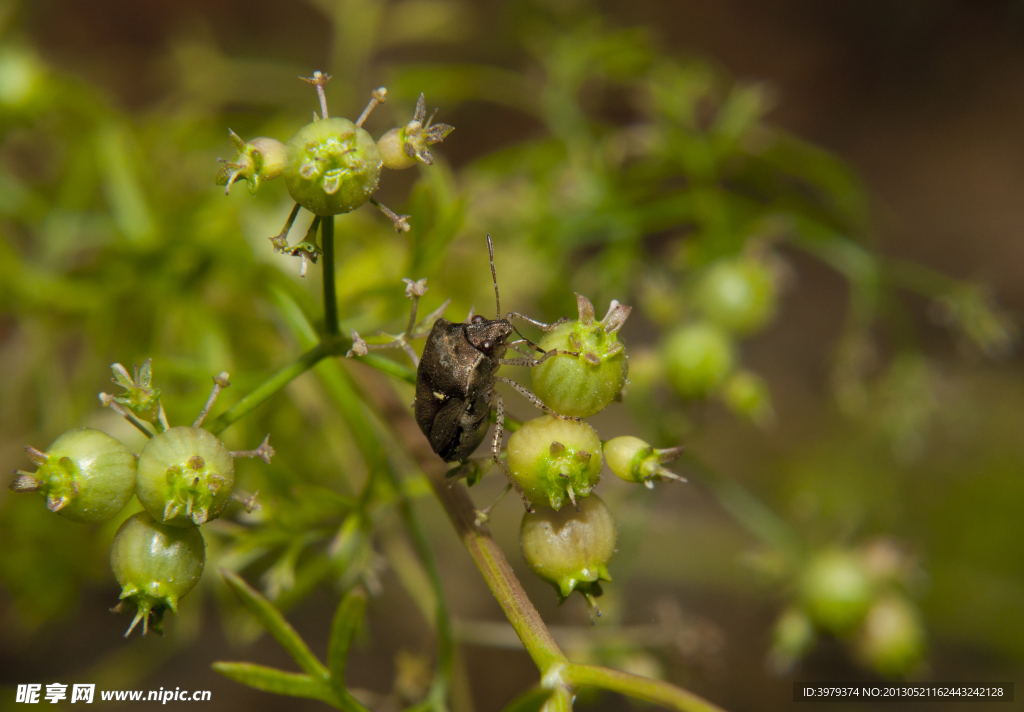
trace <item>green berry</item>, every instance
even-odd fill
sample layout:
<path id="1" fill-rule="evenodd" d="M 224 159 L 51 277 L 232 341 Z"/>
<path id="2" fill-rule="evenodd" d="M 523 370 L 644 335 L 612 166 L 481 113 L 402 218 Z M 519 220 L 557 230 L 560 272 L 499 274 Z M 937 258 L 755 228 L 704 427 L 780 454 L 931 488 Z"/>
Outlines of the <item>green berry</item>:
<path id="1" fill-rule="evenodd" d="M 329 216 L 349 212 L 366 202 L 377 188 L 382 162 L 377 146 L 366 131 L 345 118 L 331 118 L 315 121 L 303 127 L 286 143 L 284 177 L 289 193 L 294 200 L 308 210 L 319 216 Z"/>
<path id="2" fill-rule="evenodd" d="M 768 425 L 775 419 L 769 389 L 763 378 L 749 371 L 741 370 L 729 377 L 723 389 L 722 395 L 728 407 L 737 415 L 748 419 L 752 422 L 759 425 Z"/>
<path id="3" fill-rule="evenodd" d="M 925 632 L 918 612 L 914 606 L 902 596 L 890 595 L 880 599 L 872 605 L 867 614 L 857 640 L 857 652 L 862 661 L 883 675 L 897 677 L 909 674 L 918 666 L 925 652 Z"/>
<path id="4" fill-rule="evenodd" d="M 747 257 L 720 260 L 709 266 L 698 282 L 695 298 L 698 306 L 707 318 L 725 329 L 739 333 L 751 333 L 763 327 L 774 315 L 776 307 L 776 289 L 770 269 L 760 261 Z"/>
<path id="5" fill-rule="evenodd" d="M 708 323 L 695 323 L 680 328 L 668 336 L 663 347 L 663 356 L 669 381 L 678 393 L 685 398 L 703 398 L 723 384 L 733 367 L 735 357 L 731 340 L 724 331 Z"/>
<path id="6" fill-rule="evenodd" d="M 540 507 L 536 513 L 526 513 L 521 523 L 520 542 L 523 555 L 530 567 L 536 574 L 556 587 L 562 601 L 577 589 L 589 600 L 601 594 L 599 581 L 611 581 L 607 566 L 616 549 L 616 528 L 611 512 L 599 496 L 593 495 L 580 502 L 580 512 L 568 507 L 558 512 Z"/>
<path id="7" fill-rule="evenodd" d="M 234 481 L 234 464 L 231 454 L 215 436 L 203 429 L 192 427 L 175 427 L 153 436 L 142 450 L 138 462 L 137 496 L 144 507 L 157 521 L 177 526 L 200 525 L 218 516 L 229 501 Z"/>
<path id="8" fill-rule="evenodd" d="M 427 119 L 425 98 L 422 93 L 418 100 L 413 120 L 403 127 L 391 129 L 380 138 L 377 144 L 384 166 L 390 169 L 400 170 L 410 168 L 418 162 L 431 166 L 433 157 L 427 146 L 441 142 L 455 128 L 447 124 L 432 124 L 433 115 Z"/>
<path id="9" fill-rule="evenodd" d="M 122 610 L 124 602 L 134 603 L 138 611 L 125 636 L 142 620 L 144 636 L 148 630 L 150 613 L 154 615 L 153 629 L 162 633 L 162 619 L 166 609 L 176 613 L 179 599 L 191 591 L 199 580 L 203 571 L 205 558 L 205 545 L 199 530 L 193 526 L 182 527 L 165 525 L 155 521 L 147 512 L 139 512 L 125 521 L 117 531 L 111 547 L 111 566 L 118 583 L 122 586 L 121 603 L 115 610 Z"/>
<path id="10" fill-rule="evenodd" d="M 538 344 L 543 351 L 566 351 L 572 353 L 560 354 L 548 358 L 535 368 L 532 375 L 534 389 L 543 402 L 554 411 L 564 415 L 586 417 L 599 412 L 619 396 L 626 382 L 627 364 L 625 348 L 617 333 L 632 309 L 613 300 L 605 318 L 599 322 L 595 321 L 593 304 L 585 297 L 577 295 L 579 320 L 562 323 L 544 336 Z"/>
<path id="11" fill-rule="evenodd" d="M 602 467 L 601 444 L 597 434 L 588 423 L 556 418 L 546 415 L 525 423 L 510 437 L 507 448 L 508 464 L 513 476 L 531 501 L 545 503 L 555 510 L 560 510 L 567 499 L 575 506 L 599 483 Z"/>
<path id="12" fill-rule="evenodd" d="M 686 479 L 667 470 L 662 464 L 674 461 L 682 451 L 681 447 L 666 449 L 656 449 L 641 439 L 631 436 L 619 436 L 604 443 L 603 449 L 604 457 L 613 473 L 623 480 L 636 483 L 643 483 L 649 488 L 653 488 L 654 480 L 665 478 L 686 482 Z"/>
<path id="13" fill-rule="evenodd" d="M 216 176 L 216 184 L 225 186 L 225 195 L 229 192 L 231 186 L 236 180 L 245 179 L 250 193 L 255 194 L 261 182 L 279 177 L 284 171 L 286 154 L 284 144 L 274 138 L 258 137 L 248 142 L 243 142 L 239 136 L 229 129 L 229 138 L 239 154 L 233 162 L 219 159 L 226 164 Z"/>
<path id="14" fill-rule="evenodd" d="M 805 606 L 813 621 L 822 628 L 837 635 L 845 635 L 857 628 L 863 620 L 872 600 L 872 589 L 868 575 L 862 564 L 861 558 L 852 552 L 840 550 L 826 550 L 815 555 L 806 566 L 800 582 L 801 594 Z"/>
<path id="15" fill-rule="evenodd" d="M 772 644 L 770 659 L 778 673 L 787 671 L 814 646 L 816 636 L 813 624 L 805 611 L 795 607 L 785 610 L 775 624 L 772 635 Z"/>
<path id="16" fill-rule="evenodd" d="M 35 473 L 22 473 L 9 487 L 14 491 L 39 491 L 46 496 L 48 509 L 78 523 L 97 523 L 107 521 L 123 508 L 135 491 L 136 479 L 136 460 L 134 454 L 116 439 L 99 430 L 85 427 L 65 432 L 52 443 L 45 453 L 26 447 L 27 456 L 39 467 Z"/>

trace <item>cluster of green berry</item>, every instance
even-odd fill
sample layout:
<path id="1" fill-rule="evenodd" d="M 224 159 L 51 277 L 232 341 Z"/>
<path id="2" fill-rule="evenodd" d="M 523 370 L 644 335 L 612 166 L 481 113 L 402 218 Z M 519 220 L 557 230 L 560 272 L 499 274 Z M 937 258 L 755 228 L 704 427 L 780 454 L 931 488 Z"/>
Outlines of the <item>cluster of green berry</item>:
<path id="1" fill-rule="evenodd" d="M 28 457 L 37 467 L 36 472 L 19 472 L 9 489 L 19 492 L 38 492 L 44 495 L 49 510 L 78 523 L 95 524 L 109 521 L 124 509 L 134 494 L 144 509 L 125 520 L 118 530 L 111 546 L 110 561 L 115 576 L 122 589 L 118 613 L 129 603 L 138 611 L 125 636 L 141 621 L 146 634 L 152 613 L 154 630 L 162 633 L 162 619 L 166 609 L 176 613 L 179 599 L 192 590 L 201 577 L 205 560 L 205 545 L 198 526 L 218 517 L 233 498 L 252 508 L 254 498 L 242 499 L 234 495 L 234 456 L 258 457 L 269 463 L 273 450 L 266 441 L 254 451 L 230 452 L 217 437 L 200 426 L 220 390 L 228 384 L 226 372 L 216 377 L 213 393 L 193 426 L 170 427 L 160 400 L 160 390 L 151 386 L 151 363 L 149 359 L 131 375 L 121 364 L 113 364 L 114 382 L 126 390 L 122 395 L 100 394 L 101 401 L 118 412 L 150 438 L 137 456 L 113 436 L 87 426 L 62 433 L 44 452 L 26 446 Z"/>
<path id="2" fill-rule="evenodd" d="M 692 284 L 691 299 L 699 314 L 696 319 L 678 327 L 664 338 L 662 352 L 668 381 L 677 393 L 685 399 L 699 399 L 714 395 L 721 397 L 732 411 L 759 424 L 769 422 L 773 416 L 770 394 L 764 381 L 760 376 L 738 365 L 735 344 L 737 338 L 752 334 L 764 328 L 776 313 L 777 281 L 772 269 L 764 258 L 749 253 L 738 257 L 722 258 L 704 267 Z"/>
<path id="3" fill-rule="evenodd" d="M 877 539 L 858 549 L 826 549 L 818 552 L 807 560 L 797 580 L 797 602 L 782 613 L 775 627 L 771 658 L 777 669 L 786 670 L 813 647 L 818 632 L 827 633 L 849 642 L 861 663 L 887 676 L 898 677 L 912 673 L 920 663 L 926 648 L 925 634 L 921 615 L 906 592 L 919 575 L 912 559 L 889 539 Z"/>
<path id="4" fill-rule="evenodd" d="M 324 88 L 331 77 L 318 71 L 311 77 L 303 79 L 316 87 L 322 113 L 300 129 L 286 142 L 267 137 L 258 137 L 246 142 L 229 129 L 229 137 L 238 154 L 233 162 L 221 159 L 224 165 L 216 177 L 216 184 L 225 186 L 226 194 L 234 182 L 244 179 L 251 193 L 255 193 L 262 182 L 283 176 L 288 192 L 296 204 L 282 232 L 270 239 L 277 251 L 303 258 L 303 276 L 307 260 L 316 263 L 321 251 L 315 240 L 319 219 L 350 212 L 367 202 L 377 206 L 394 224 L 397 231 L 407 232 L 410 228 L 407 215 L 398 215 L 372 197 L 378 186 L 382 167 L 401 171 L 419 163 L 433 164 L 433 156 L 428 147 L 442 141 L 455 128 L 445 123 L 433 123 L 433 114 L 427 117 L 425 97 L 420 94 L 413 118 L 404 126 L 391 129 L 375 142 L 362 125 L 376 106 L 386 101 L 387 90 L 383 86 L 372 92 L 371 100 L 356 121 L 329 116 Z M 316 216 L 305 240 L 291 246 L 287 242 L 287 236 L 300 205 Z"/>
<path id="5" fill-rule="evenodd" d="M 585 296 L 577 295 L 578 319 L 562 321 L 551 328 L 537 345 L 546 355 L 533 371 L 533 390 L 552 413 L 526 422 L 511 435 L 507 448 L 507 463 L 512 476 L 528 499 L 537 505 L 536 511 L 524 514 L 519 539 L 525 559 L 537 574 L 555 586 L 562 601 L 576 589 L 598 613 L 593 599 L 601 594 L 600 581 L 609 581 L 608 562 L 615 551 L 616 527 L 608 506 L 592 491 L 600 482 L 604 461 L 620 479 L 652 487 L 655 480 L 664 478 L 683 480 L 662 466 L 679 455 L 680 448 L 657 450 L 635 436 L 620 436 L 602 443 L 593 427 L 582 419 L 601 411 L 620 396 L 627 379 L 627 354 L 618 333 L 632 309 L 613 300 L 604 319 L 597 321 L 592 303 Z"/>

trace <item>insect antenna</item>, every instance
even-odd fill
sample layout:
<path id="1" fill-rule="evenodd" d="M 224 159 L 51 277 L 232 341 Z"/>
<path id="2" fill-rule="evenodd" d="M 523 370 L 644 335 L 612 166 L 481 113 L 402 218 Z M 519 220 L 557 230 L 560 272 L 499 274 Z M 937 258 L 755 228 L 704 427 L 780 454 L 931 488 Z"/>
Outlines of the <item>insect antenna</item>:
<path id="1" fill-rule="evenodd" d="M 489 254 L 490 264 L 496 299 L 497 313 L 497 319 L 501 319 L 502 315 L 500 307 L 500 297 L 496 275 L 496 271 L 494 262 L 493 247 L 491 236 L 487 233 L 487 241 Z"/>

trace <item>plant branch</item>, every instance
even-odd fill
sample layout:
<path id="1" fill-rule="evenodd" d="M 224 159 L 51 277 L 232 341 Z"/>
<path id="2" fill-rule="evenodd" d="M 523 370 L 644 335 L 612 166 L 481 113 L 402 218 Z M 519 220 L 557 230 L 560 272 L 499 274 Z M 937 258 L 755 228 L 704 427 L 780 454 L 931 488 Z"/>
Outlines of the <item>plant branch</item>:
<path id="1" fill-rule="evenodd" d="M 599 666 L 571 663 L 561 671 L 561 678 L 573 687 L 594 687 L 615 692 L 681 712 L 724 712 L 721 708 L 695 694 L 666 682 Z"/>
<path id="2" fill-rule="evenodd" d="M 339 332 L 337 297 L 336 293 L 334 232 L 335 220 L 334 216 L 326 216 L 321 221 L 321 247 L 323 254 L 323 269 L 322 273 L 323 287 L 324 315 L 325 321 L 324 332 L 327 337 L 336 336 Z"/>

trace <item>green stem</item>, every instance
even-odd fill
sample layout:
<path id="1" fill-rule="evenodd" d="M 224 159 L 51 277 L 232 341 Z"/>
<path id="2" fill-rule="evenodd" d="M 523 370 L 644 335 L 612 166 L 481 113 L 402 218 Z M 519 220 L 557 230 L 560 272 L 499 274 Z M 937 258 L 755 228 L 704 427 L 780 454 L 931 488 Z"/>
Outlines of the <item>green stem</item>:
<path id="1" fill-rule="evenodd" d="M 207 423 L 205 428 L 215 436 L 263 403 L 293 380 L 314 366 L 325 357 L 336 354 L 346 343 L 340 340 L 336 342 L 323 342 L 303 354 L 292 363 L 277 371 L 259 386 L 233 405 L 226 411 Z"/>
<path id="2" fill-rule="evenodd" d="M 570 663 L 561 672 L 561 678 L 573 687 L 594 687 L 615 692 L 681 712 L 724 712 L 721 708 L 693 693 L 665 682 L 599 666 Z"/>
<path id="3" fill-rule="evenodd" d="M 329 337 L 336 336 L 339 332 L 338 313 L 336 288 L 335 267 L 334 216 L 326 216 L 321 219 L 321 247 L 323 254 L 323 271 L 322 275 L 323 283 L 324 316 L 325 320 L 324 333 Z"/>

